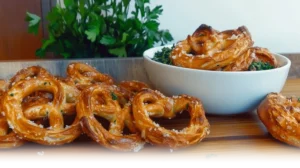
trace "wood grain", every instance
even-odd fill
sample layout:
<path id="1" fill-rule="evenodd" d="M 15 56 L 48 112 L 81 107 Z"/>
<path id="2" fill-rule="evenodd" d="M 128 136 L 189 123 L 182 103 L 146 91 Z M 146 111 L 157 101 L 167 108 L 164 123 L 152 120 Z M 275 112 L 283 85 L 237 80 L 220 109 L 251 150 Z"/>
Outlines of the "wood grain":
<path id="1" fill-rule="evenodd" d="M 278 141 L 271 137 L 259 120 L 255 112 L 251 112 L 238 115 L 230 116 L 216 116 L 208 115 L 207 117 L 211 125 L 211 134 L 200 143 L 192 147 L 182 150 L 170 153 L 169 151 L 159 149 L 158 147 L 148 146 L 137 153 L 118 153 L 109 151 L 99 146 L 84 135 L 71 144 L 60 147 L 45 147 L 40 145 L 29 143 L 19 149 L 3 151 L 0 152 L 0 162 L 3 163 L 89 163 L 165 163 L 169 164 L 174 163 L 260 163 L 300 163 L 299 157 L 299 149 L 295 147 L 289 146 Z M 284 95 L 300 95 L 300 79 L 289 79 L 282 92 Z M 168 122 L 160 123 L 171 128 L 183 128 L 189 120 L 183 117 L 172 120 L 168 120 Z M 217 154 L 219 156 L 206 161 L 205 156 L 211 153 Z M 44 156 L 38 156 L 36 152 L 45 151 Z"/>
<path id="2" fill-rule="evenodd" d="M 41 0 L 0 0 L 0 21 L 1 25 L 0 32 L 0 60 L 5 60 L 28 59 L 36 59 L 35 53 L 36 49 L 41 46 L 42 36 L 42 27 L 40 27 L 40 33 L 36 36 L 27 33 L 27 24 L 25 21 L 26 11 L 34 13 L 41 16 Z"/>

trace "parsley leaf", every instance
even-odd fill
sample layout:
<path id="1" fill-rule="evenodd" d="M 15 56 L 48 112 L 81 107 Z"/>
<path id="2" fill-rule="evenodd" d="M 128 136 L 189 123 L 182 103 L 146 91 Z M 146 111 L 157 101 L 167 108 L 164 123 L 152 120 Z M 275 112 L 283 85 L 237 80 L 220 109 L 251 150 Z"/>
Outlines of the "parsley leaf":
<path id="1" fill-rule="evenodd" d="M 74 0 L 64 0 L 64 5 L 67 7 L 74 5 Z"/>
<path id="2" fill-rule="evenodd" d="M 89 23 L 91 24 L 87 26 L 89 27 L 88 30 L 85 31 L 86 36 L 87 34 L 87 40 L 88 38 L 91 42 L 95 42 L 98 35 L 99 35 L 100 31 L 100 24 L 97 22 L 91 22 L 93 23 Z"/>
<path id="3" fill-rule="evenodd" d="M 27 11 L 25 20 L 28 22 L 29 22 L 28 28 L 28 32 L 33 34 L 37 35 L 38 33 L 39 26 L 41 19 L 40 17 L 34 14 L 28 12 Z"/>
<path id="4" fill-rule="evenodd" d="M 165 47 L 162 48 L 161 51 L 157 51 L 154 55 L 154 58 L 153 56 L 152 60 L 162 63 L 171 65 L 172 64 L 170 58 L 169 58 L 171 53 L 175 46 L 173 45 L 171 48 Z"/>
<path id="5" fill-rule="evenodd" d="M 113 100 L 118 100 L 118 96 L 113 92 L 111 92 L 111 96 Z"/>
<path id="6" fill-rule="evenodd" d="M 106 45 L 112 45 L 116 43 L 116 39 L 114 37 L 107 35 L 105 35 L 105 37 L 104 35 L 100 41 L 101 44 Z"/>
<path id="7" fill-rule="evenodd" d="M 274 69 L 275 67 L 269 63 L 267 62 L 263 62 L 259 61 L 261 62 L 252 62 L 248 69 L 250 71 L 256 71 L 265 70 Z"/>
<path id="8" fill-rule="evenodd" d="M 112 49 L 109 49 L 109 53 L 115 55 L 117 55 L 119 57 L 127 57 L 127 55 L 126 50 L 124 46 L 121 47 Z"/>

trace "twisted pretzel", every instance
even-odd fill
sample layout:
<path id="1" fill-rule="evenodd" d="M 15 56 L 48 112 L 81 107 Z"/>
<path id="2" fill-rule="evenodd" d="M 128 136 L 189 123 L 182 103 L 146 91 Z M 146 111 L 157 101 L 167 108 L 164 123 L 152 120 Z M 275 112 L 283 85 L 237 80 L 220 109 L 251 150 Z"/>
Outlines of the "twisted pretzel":
<path id="1" fill-rule="evenodd" d="M 244 53 L 247 49 L 253 45 L 253 42 L 250 34 L 246 27 L 242 26 L 235 30 L 229 30 L 221 32 L 216 31 L 212 27 L 202 24 L 193 34 L 192 36 L 189 35 L 186 40 L 179 42 L 175 47 L 171 53 L 170 58 L 173 64 L 174 65 L 189 68 L 209 70 L 216 70 L 225 67 L 233 62 L 240 54 Z"/>
<path id="2" fill-rule="evenodd" d="M 201 103 L 198 99 L 184 95 L 178 96 L 174 96 L 171 98 L 166 97 L 157 91 L 149 90 L 151 89 L 145 89 L 137 94 L 134 98 L 133 103 L 133 113 L 137 128 L 141 131 L 141 136 L 148 141 L 153 144 L 175 148 L 185 147 L 199 142 L 209 134 L 210 127 L 208 122 L 205 116 L 205 113 Z M 156 123 L 152 121 L 151 117 L 161 117 L 166 118 L 173 119 L 177 114 L 185 110 L 189 112 L 191 118 L 188 126 L 180 131 L 174 130 L 169 130 L 165 128 L 161 127 Z"/>
<path id="3" fill-rule="evenodd" d="M 77 105 L 78 117 L 81 118 L 81 122 L 83 131 L 95 141 L 100 144 L 106 147 L 106 148 L 123 151 L 138 151 L 143 147 L 144 143 L 139 135 L 136 130 L 132 120 L 131 105 L 128 101 L 130 94 L 124 90 L 113 85 L 99 84 L 101 85 L 94 85 L 87 89 L 82 92 Z M 109 128 L 107 131 L 100 122 L 98 122 L 95 116 L 99 116 L 106 119 L 110 122 Z M 129 135 L 124 135 L 122 132 L 125 126 L 130 130 L 131 134 Z"/>
<path id="4" fill-rule="evenodd" d="M 300 147 L 300 128 L 299 130 L 300 122 L 300 103 L 297 97 L 288 98 L 278 93 L 270 93 L 260 105 L 257 110 L 260 119 L 274 138 L 285 143 L 295 146 Z"/>
<path id="5" fill-rule="evenodd" d="M 0 80 L 0 148 L 10 148 L 17 147 L 21 146 L 24 142 L 23 140 L 19 139 L 15 133 L 10 130 L 5 117 L 5 114 L 2 109 L 2 98 L 8 86 L 8 84 L 6 81 L 2 80 Z"/>
<path id="6" fill-rule="evenodd" d="M 70 94 L 71 89 L 67 87 L 63 84 L 56 80 L 52 78 L 42 78 L 38 77 L 26 80 L 22 80 L 18 82 L 9 89 L 3 98 L 3 109 L 5 113 L 9 126 L 21 137 L 27 140 L 46 145 L 58 145 L 71 142 L 80 135 L 81 131 L 79 121 L 75 120 L 70 126 L 64 126 L 64 115 L 68 112 L 65 108 L 70 108 L 69 105 L 74 106 L 74 102 L 69 103 L 67 99 L 67 90 Z M 45 104 L 39 104 L 29 107 L 26 109 L 22 109 L 22 102 L 25 97 L 37 91 L 42 91 L 51 92 L 53 95 L 53 101 Z M 32 121 L 38 120 L 43 118 L 49 118 L 49 128 L 43 128 L 43 125 L 38 125 Z M 72 92 L 75 96 L 76 91 Z"/>
<path id="7" fill-rule="evenodd" d="M 94 68 L 86 64 L 82 63 L 71 63 L 67 68 L 67 77 L 68 75 L 67 81 L 72 84 L 76 86 L 78 89 L 82 90 L 89 86 L 93 84 L 105 83 L 106 84 L 113 84 L 113 78 L 110 76 L 106 74 L 103 74 L 98 71 Z"/>

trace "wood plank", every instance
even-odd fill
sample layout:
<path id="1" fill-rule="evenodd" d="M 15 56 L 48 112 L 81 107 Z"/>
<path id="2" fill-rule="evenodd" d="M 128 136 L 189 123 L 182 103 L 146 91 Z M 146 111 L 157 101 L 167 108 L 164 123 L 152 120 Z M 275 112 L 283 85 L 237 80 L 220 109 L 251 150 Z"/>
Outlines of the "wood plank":
<path id="1" fill-rule="evenodd" d="M 201 142 L 199 144 L 186 148 L 174 151 L 167 148 L 164 148 L 148 145 L 137 154 L 133 153 L 126 153 L 126 156 L 122 153 L 111 151 L 100 146 L 84 136 L 72 143 L 61 146 L 45 146 L 29 143 L 19 148 L 0 152 L 7 157 L 23 156 L 29 153 L 25 158 L 35 158 L 38 152 L 42 151 L 47 154 L 47 158 L 68 156 L 89 158 L 93 157 L 98 158 L 124 157 L 124 156 L 137 158 L 141 156 L 155 158 L 180 156 L 191 157 L 195 157 L 205 159 L 213 157 L 224 158 L 231 156 L 243 156 L 249 159 L 249 156 L 257 157 L 263 155 L 263 157 L 268 156 L 276 157 L 280 158 L 285 157 L 294 158 L 299 157 L 300 153 L 298 148 L 287 145 L 276 140 L 270 135 L 259 120 L 255 111 L 238 115 L 226 116 L 207 115 L 208 119 L 211 125 L 211 134 Z M 291 79 L 287 81 L 282 93 L 286 95 L 291 94 L 300 95 L 300 79 Z M 182 128 L 188 123 L 188 119 L 184 116 L 173 120 L 165 120 L 161 122 L 169 128 Z"/>
<path id="2" fill-rule="evenodd" d="M 0 21 L 1 25 L 0 32 L 0 60 L 32 59 L 36 59 L 35 53 L 36 49 L 41 46 L 42 36 L 42 27 L 40 27 L 40 33 L 36 36 L 27 33 L 27 24 L 25 21 L 26 11 L 34 13 L 41 16 L 41 0 L 0 0 Z"/>

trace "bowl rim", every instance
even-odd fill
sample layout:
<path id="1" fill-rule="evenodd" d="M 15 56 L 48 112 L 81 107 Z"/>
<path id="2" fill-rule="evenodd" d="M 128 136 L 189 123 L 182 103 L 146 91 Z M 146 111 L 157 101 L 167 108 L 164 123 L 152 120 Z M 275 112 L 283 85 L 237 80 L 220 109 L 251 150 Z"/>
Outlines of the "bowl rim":
<path id="1" fill-rule="evenodd" d="M 143 52 L 143 58 L 157 65 L 162 66 L 167 68 L 171 68 L 184 71 L 195 72 L 201 72 L 219 74 L 255 74 L 268 73 L 280 71 L 287 68 L 289 69 L 291 65 L 291 63 L 290 59 L 283 55 L 275 53 L 272 52 L 272 54 L 285 60 L 284 62 L 286 62 L 283 66 L 276 68 L 267 70 L 257 71 L 221 71 L 205 70 L 188 68 L 171 65 L 166 64 L 162 63 L 152 60 L 151 56 L 149 56 L 149 52 L 154 51 L 152 50 L 157 50 L 161 49 L 165 47 L 172 47 L 172 45 L 163 45 L 165 46 L 160 46 L 151 48 Z M 153 58 L 153 55 L 152 56 Z"/>

